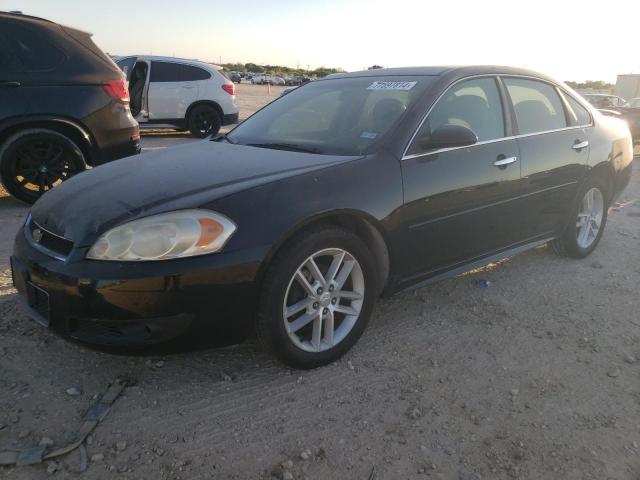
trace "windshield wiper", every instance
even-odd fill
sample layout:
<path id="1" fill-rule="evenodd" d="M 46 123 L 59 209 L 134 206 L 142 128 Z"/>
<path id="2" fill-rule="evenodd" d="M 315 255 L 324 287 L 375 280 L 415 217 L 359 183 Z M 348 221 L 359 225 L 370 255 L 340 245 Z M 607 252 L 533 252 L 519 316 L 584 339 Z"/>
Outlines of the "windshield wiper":
<path id="1" fill-rule="evenodd" d="M 322 152 L 319 149 L 311 147 L 306 147 L 294 144 L 284 143 L 250 143 L 246 146 L 251 146 L 261 148 L 275 149 L 279 150 L 294 151 L 298 152 L 318 154 Z"/>

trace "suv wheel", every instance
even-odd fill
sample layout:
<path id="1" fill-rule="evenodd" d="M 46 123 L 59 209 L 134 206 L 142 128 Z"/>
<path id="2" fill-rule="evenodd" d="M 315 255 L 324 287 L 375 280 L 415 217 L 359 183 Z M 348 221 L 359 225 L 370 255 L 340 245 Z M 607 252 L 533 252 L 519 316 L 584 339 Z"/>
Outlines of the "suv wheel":
<path id="1" fill-rule="evenodd" d="M 207 136 L 217 134 L 221 126 L 222 121 L 217 111 L 212 107 L 208 105 L 200 105 L 193 108 L 189 114 L 188 121 L 188 125 L 189 129 L 193 135 L 199 138 L 203 138 Z"/>
<path id="2" fill-rule="evenodd" d="M 313 368 L 335 361 L 353 346 L 366 328 L 376 296 L 376 270 L 370 252 L 360 238 L 348 230 L 336 227 L 322 227 L 309 230 L 298 235 L 281 250 L 267 272 L 263 284 L 256 328 L 258 337 L 263 346 L 286 363 L 297 368 Z"/>
<path id="3" fill-rule="evenodd" d="M 15 197 L 27 203 L 34 203 L 39 197 L 75 174 L 84 170 L 85 166 L 84 157 L 79 147 L 71 140 L 62 134 L 55 131 L 44 129 L 29 129 L 20 132 L 7 139 L 0 148 L 0 178 L 7 191 Z"/>

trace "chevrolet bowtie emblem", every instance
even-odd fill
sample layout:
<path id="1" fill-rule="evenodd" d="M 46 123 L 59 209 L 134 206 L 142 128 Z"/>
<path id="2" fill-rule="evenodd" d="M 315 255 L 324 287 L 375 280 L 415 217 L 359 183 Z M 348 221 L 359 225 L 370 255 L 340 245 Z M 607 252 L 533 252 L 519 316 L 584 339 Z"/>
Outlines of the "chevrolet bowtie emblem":
<path id="1" fill-rule="evenodd" d="M 41 230 L 37 228 L 32 231 L 32 237 L 35 242 L 38 243 L 42 240 L 43 234 L 42 230 Z"/>

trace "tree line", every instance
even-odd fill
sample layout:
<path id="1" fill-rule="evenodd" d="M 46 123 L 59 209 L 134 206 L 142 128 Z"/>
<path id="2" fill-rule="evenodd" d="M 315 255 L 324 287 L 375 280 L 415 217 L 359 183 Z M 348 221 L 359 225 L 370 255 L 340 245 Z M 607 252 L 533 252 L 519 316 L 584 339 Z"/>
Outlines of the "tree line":
<path id="1" fill-rule="evenodd" d="M 582 82 L 566 81 L 565 83 L 569 86 L 574 89 L 586 89 L 590 88 L 596 90 L 609 90 L 613 89 L 614 85 L 610 83 L 600 80 L 595 81 L 593 80 L 589 80 Z"/>

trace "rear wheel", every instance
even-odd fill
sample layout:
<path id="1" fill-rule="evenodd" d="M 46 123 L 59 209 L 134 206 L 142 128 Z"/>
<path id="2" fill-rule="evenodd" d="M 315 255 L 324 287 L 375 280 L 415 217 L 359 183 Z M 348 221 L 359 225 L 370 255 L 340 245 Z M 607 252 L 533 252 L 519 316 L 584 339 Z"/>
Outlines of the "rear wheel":
<path id="1" fill-rule="evenodd" d="M 29 129 L 18 133 L 8 139 L 0 149 L 0 176 L 7 191 L 17 198 L 27 203 L 34 203 L 40 196 L 74 175 L 84 170 L 85 166 L 84 157 L 79 147 L 71 140 L 62 134 L 55 131 L 43 129 Z"/>
<path id="2" fill-rule="evenodd" d="M 576 204 L 573 208 L 568 225 L 566 226 L 562 235 L 553 242 L 553 246 L 558 253 L 576 258 L 583 258 L 589 255 L 597 246 L 601 238 L 606 224 L 608 208 L 608 194 L 604 182 L 598 178 L 591 178 L 581 190 Z"/>
<path id="3" fill-rule="evenodd" d="M 207 136 L 217 134 L 222 124 L 222 120 L 216 109 L 208 105 L 199 105 L 194 107 L 189 114 L 188 123 L 189 129 L 193 135 L 199 138 L 203 138 Z"/>
<path id="4" fill-rule="evenodd" d="M 353 346 L 366 328 L 374 302 L 376 289 L 375 270 L 370 252 L 362 241 L 350 231 L 335 227 L 323 227 L 304 232 L 289 242 L 277 256 L 266 275 L 261 295 L 260 308 L 257 323 L 257 335 L 263 346 L 289 365 L 299 368 L 313 368 L 335 361 Z"/>

